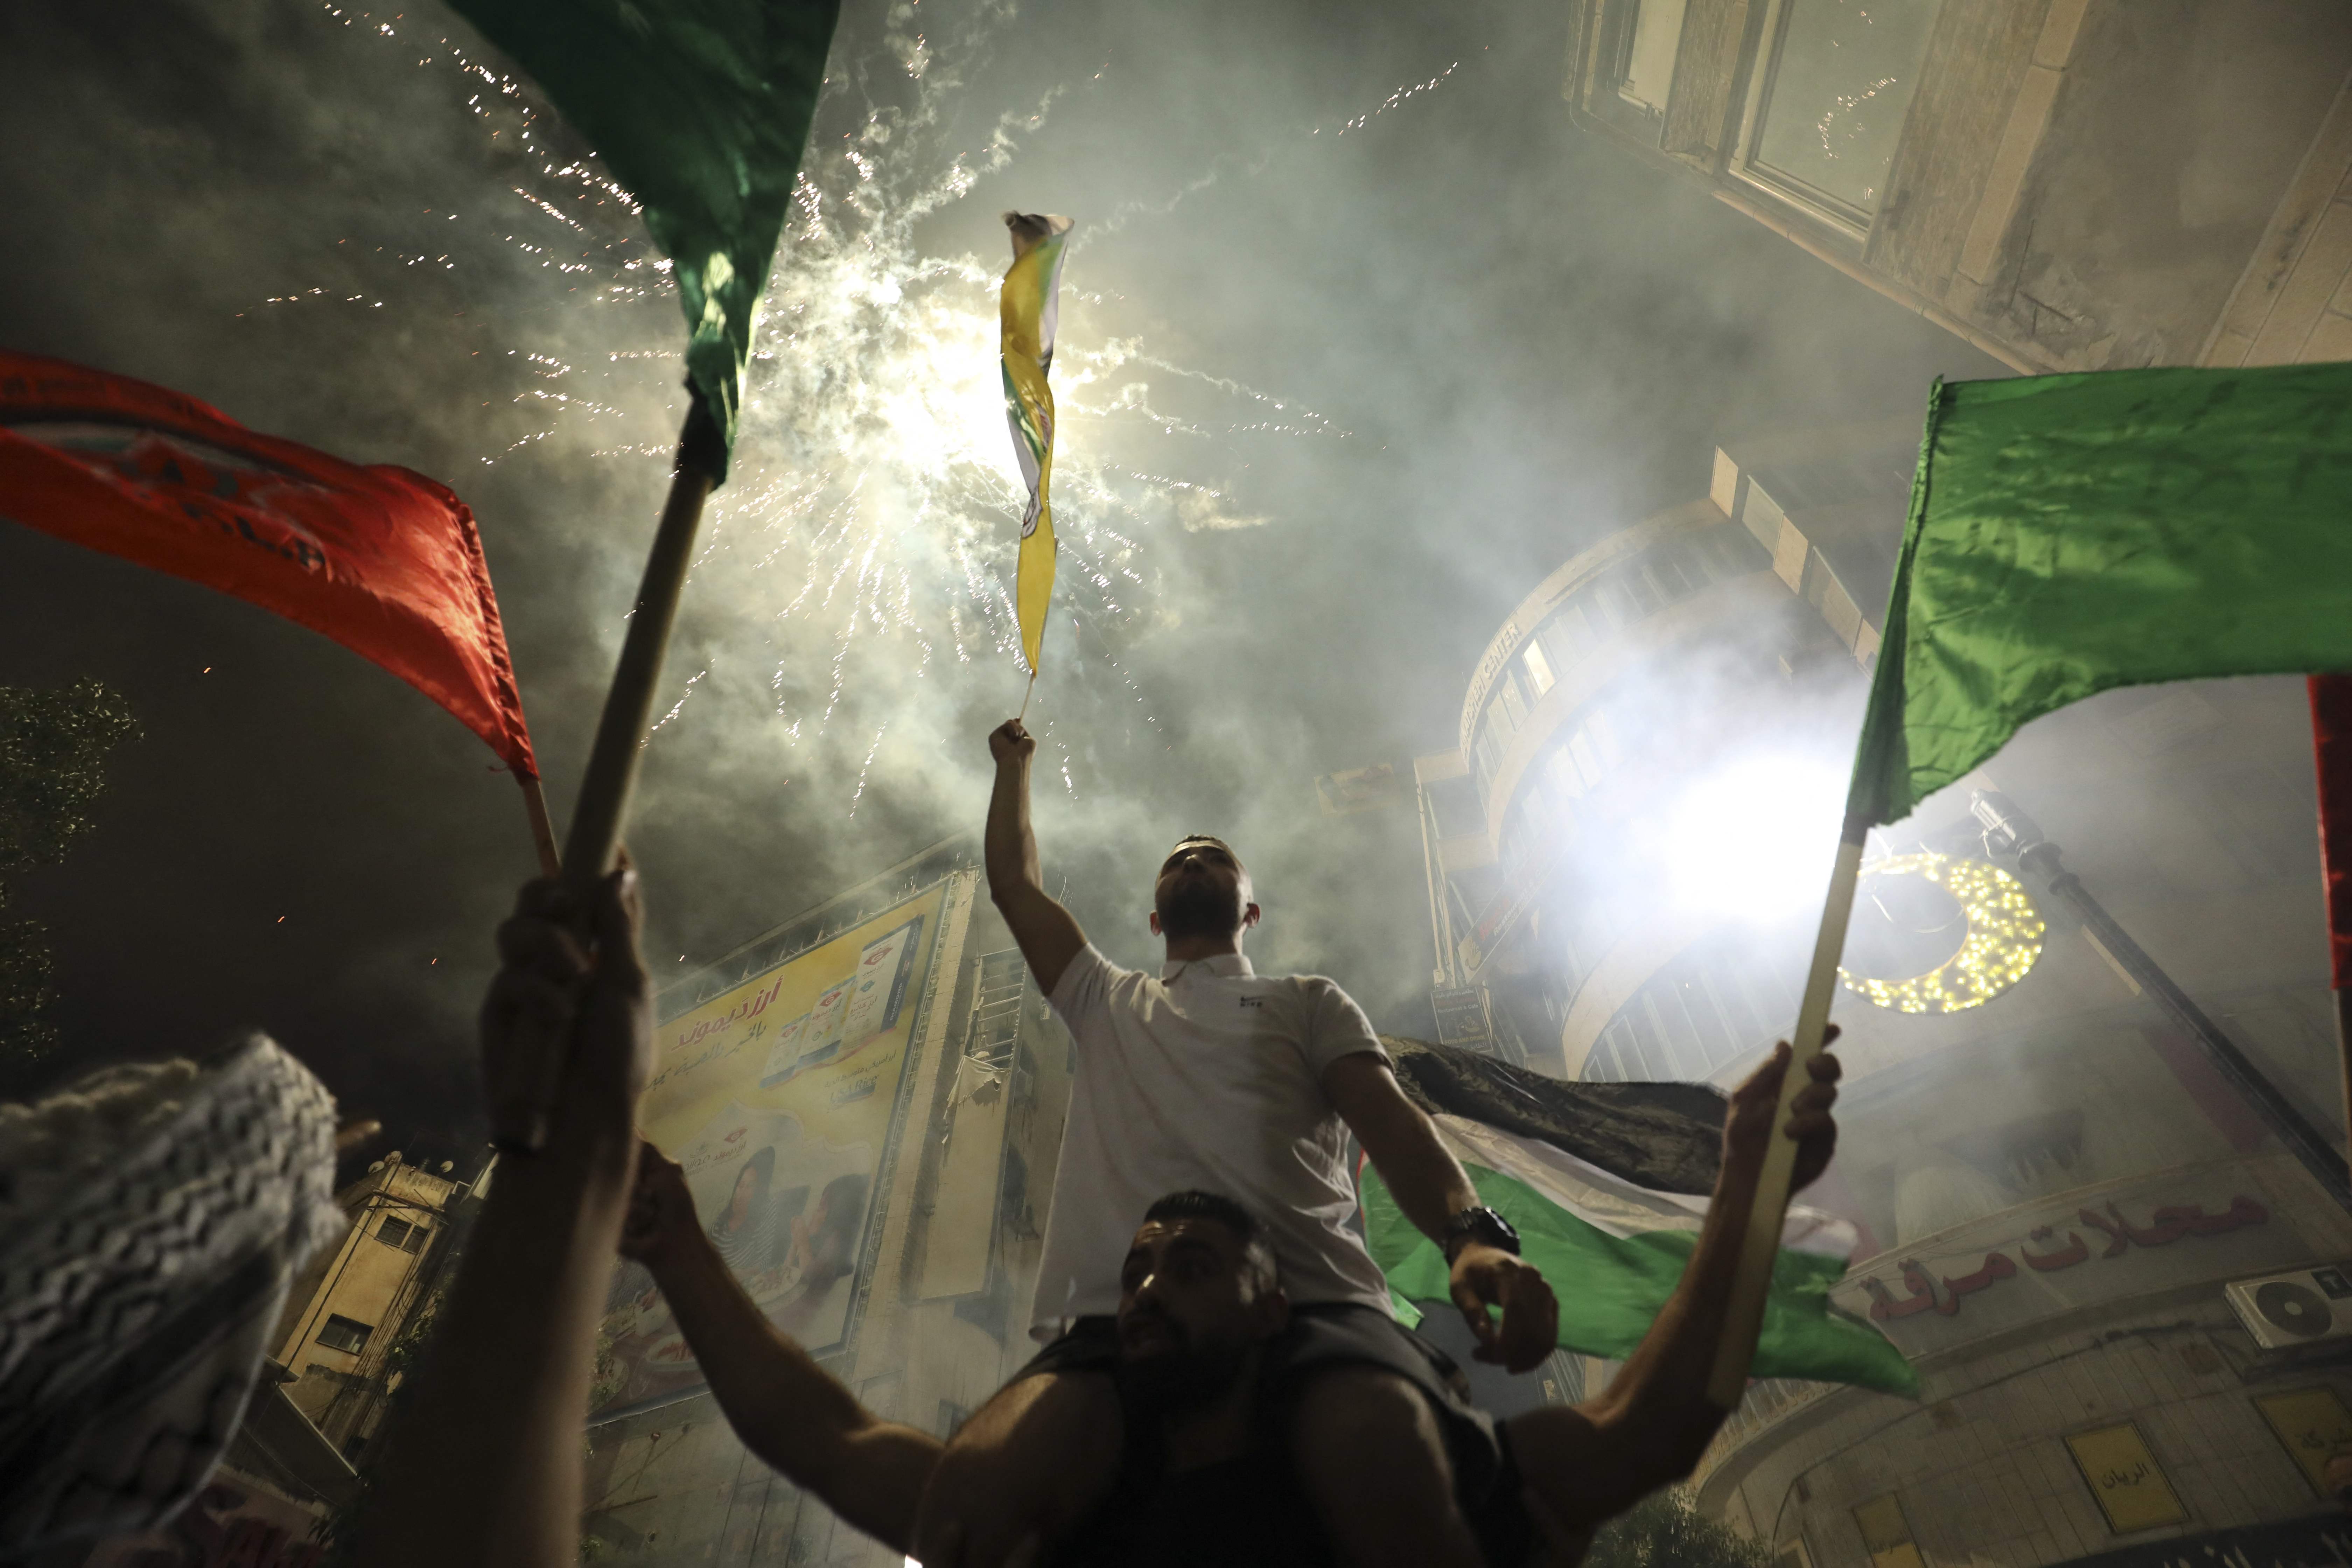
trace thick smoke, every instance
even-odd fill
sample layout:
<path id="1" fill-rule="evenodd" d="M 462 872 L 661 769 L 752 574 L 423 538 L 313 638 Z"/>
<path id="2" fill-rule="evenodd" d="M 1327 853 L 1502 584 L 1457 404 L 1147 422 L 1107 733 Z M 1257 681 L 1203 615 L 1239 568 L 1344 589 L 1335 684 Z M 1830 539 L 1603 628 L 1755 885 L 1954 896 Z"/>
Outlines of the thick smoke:
<path id="1" fill-rule="evenodd" d="M 1387 1027 L 1425 1032 L 1431 952 L 1412 810 L 1325 817 L 1315 776 L 1447 746 L 1476 650 L 1540 575 L 1605 532 L 1703 492 L 1712 445 L 1731 433 L 1913 407 L 1932 374 L 1989 374 L 1989 363 L 1737 216 L 1571 128 L 1559 97 L 1564 13 L 1527 0 L 1434 7 L 893 4 L 850 5 L 775 282 L 737 474 L 710 517 L 649 749 L 632 844 L 648 876 L 655 970 L 667 977 L 983 815 L 987 731 L 1023 700 L 1007 607 L 1017 500 L 995 383 L 993 304 L 1007 207 L 1076 216 L 1058 359 L 1061 586 L 1031 721 L 1041 735 L 1038 816 L 1048 875 L 1115 958 L 1145 963 L 1150 870 L 1181 831 L 1218 832 L 1250 859 L 1267 913 L 1259 962 L 1339 976 Z M 262 429 L 447 479 L 480 514 L 553 802 L 568 805 L 657 505 L 679 412 L 677 308 L 624 196 L 498 57 L 433 0 L 148 3 L 0 21 L 0 118 L 9 140 L 5 342 L 175 385 Z M 149 721 L 89 848 L 16 897 L 58 927 L 73 1060 L 186 1049 L 241 1021 L 268 1026 L 410 1146 L 455 1152 L 475 1135 L 468 1016 L 488 972 L 488 931 L 530 861 L 519 809 L 477 745 L 418 697 L 317 639 L 212 595 L 10 531 L 0 680 L 46 684 L 92 672 L 121 685 Z"/>

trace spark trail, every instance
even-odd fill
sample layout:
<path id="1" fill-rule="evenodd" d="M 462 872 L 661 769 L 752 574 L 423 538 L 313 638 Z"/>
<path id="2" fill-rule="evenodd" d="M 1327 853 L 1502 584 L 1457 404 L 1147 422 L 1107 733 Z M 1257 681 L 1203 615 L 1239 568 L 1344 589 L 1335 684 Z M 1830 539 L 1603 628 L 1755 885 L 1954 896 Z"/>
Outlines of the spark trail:
<path id="1" fill-rule="evenodd" d="M 1003 420 L 995 290 L 1009 255 L 935 254 L 918 231 L 1016 163 L 1023 139 L 1046 121 L 1055 97 L 1002 115 L 978 148 L 950 146 L 951 113 L 1010 10 L 978 0 L 959 20 L 920 35 L 895 23 L 876 46 L 835 63 L 767 290 L 731 479 L 714 500 L 689 587 L 681 674 L 656 729 L 660 745 L 717 744 L 789 771 L 854 813 L 888 732 L 894 754 L 967 730 L 974 709 L 1016 697 L 1022 678 L 1011 585 L 1024 494 Z M 1089 721 L 1158 733 L 1150 695 L 1118 657 L 1165 614 L 1154 538 L 1265 522 L 1235 506 L 1226 480 L 1252 440 L 1346 438 L 1348 432 L 1297 400 L 1156 354 L 1081 272 L 1068 281 L 1054 376 L 1059 422 L 1054 497 L 1063 559 L 1041 694 L 1070 710 L 1084 687 Z M 327 20 L 372 33 L 423 68 L 449 73 L 486 143 L 530 153 L 519 183 L 512 168 L 425 221 L 509 247 L 509 264 L 545 277 L 563 324 L 505 350 L 539 384 L 512 395 L 543 427 L 482 455 L 492 465 L 553 442 L 584 459 L 667 466 L 677 416 L 646 414 L 646 393 L 677 374 L 678 327 L 668 266 L 633 231 L 638 204 L 591 160 L 567 154 L 536 88 L 476 58 L 428 26 L 328 1 Z M 465 258 L 446 244 L 377 248 L 386 294 L 419 267 L 449 271 Z M 1349 131 L 1443 82 L 1451 68 L 1347 122 Z M 1074 794 L 1085 778 L 1085 755 L 1060 746 L 1059 771 Z M 268 299 L 272 308 L 323 302 L 316 289 Z M 1176 402 L 1154 401 L 1154 376 Z"/>

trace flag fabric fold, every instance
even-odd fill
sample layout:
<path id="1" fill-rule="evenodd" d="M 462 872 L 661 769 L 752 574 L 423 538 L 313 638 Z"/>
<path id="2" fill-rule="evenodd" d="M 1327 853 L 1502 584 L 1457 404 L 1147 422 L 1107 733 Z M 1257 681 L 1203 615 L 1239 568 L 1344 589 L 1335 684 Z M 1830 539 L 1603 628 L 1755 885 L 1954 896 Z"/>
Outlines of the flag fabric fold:
<path id="1" fill-rule="evenodd" d="M 757 311 L 806 144 L 840 0 L 674 0 L 659 5 L 627 0 L 453 0 L 454 6 L 533 77 L 642 207 L 649 234 L 671 261 L 689 332 L 688 374 L 723 437 L 713 482 L 719 481 L 737 434 Z"/>
<path id="2" fill-rule="evenodd" d="M 1001 288 L 1002 369 L 1008 425 L 1030 496 L 1022 519 L 1015 607 L 1024 654 L 1033 679 L 1038 670 L 1044 633 L 1055 577 L 1056 550 L 1049 500 L 1055 413 L 1048 378 L 1057 323 L 1059 278 L 1071 219 L 1063 216 L 1007 213 L 1003 217 L 1011 233 L 1014 258 Z"/>
<path id="3" fill-rule="evenodd" d="M 56 537 L 239 597 L 327 637 L 415 686 L 479 735 L 518 775 L 538 776 L 497 603 L 472 513 L 452 491 L 402 467 L 358 465 L 246 428 L 215 408 L 164 388 L 49 359 L 0 351 L 0 516 Z"/>
<path id="4" fill-rule="evenodd" d="M 1559 1304 L 1559 1346 L 1590 1355 L 1622 1359 L 1636 1348 L 1677 1284 L 1704 1223 L 1719 1162 L 1726 1099 L 1706 1086 L 1666 1083 L 1593 1084 L 1561 1081 L 1458 1049 L 1384 1036 L 1402 1088 L 1432 1118 L 1482 1197 L 1520 1232 L 1524 1255 L 1551 1281 Z M 1755 1375 L 1812 1379 L 1916 1396 L 1918 1379 L 1897 1350 L 1872 1326 L 1831 1307 L 1828 1290 L 1844 1275 L 1857 1236 L 1853 1224 L 1811 1209 L 1791 1208 L 1784 1221 L 1754 1368 Z M 1418 1315 L 1410 1301 L 1448 1300 L 1450 1276 L 1442 1251 L 1406 1219 L 1375 1170 L 1364 1167 L 1360 1191 L 1368 1243 L 1405 1316 Z"/>
<path id="5" fill-rule="evenodd" d="M 1979 764 L 2030 720 L 2112 687 L 2198 678 L 2352 670 L 2352 363 L 2238 369 L 2160 368 L 1951 384 L 1934 388 L 1848 805 L 1850 820 L 1891 822 Z"/>

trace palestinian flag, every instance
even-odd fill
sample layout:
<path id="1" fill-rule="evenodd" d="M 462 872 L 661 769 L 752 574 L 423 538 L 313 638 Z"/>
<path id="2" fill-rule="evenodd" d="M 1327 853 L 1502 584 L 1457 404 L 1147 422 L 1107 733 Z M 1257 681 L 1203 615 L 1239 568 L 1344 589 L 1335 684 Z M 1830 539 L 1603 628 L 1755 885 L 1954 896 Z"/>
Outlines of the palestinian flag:
<path id="1" fill-rule="evenodd" d="M 1565 1082 L 1462 1050 L 1383 1036 L 1405 1093 L 1429 1113 L 1485 1201 L 1519 1230 L 1525 1256 L 1543 1271 L 1559 1299 L 1559 1347 L 1596 1357 L 1627 1358 L 1663 1309 L 1695 1245 L 1718 1171 L 1727 1097 L 1702 1084 Z M 1828 1290 L 1844 1275 L 1857 1236 L 1853 1225 L 1821 1212 L 1791 1206 L 1786 1218 L 1752 1375 L 1830 1381 L 1916 1397 L 1916 1373 L 1873 1326 L 1831 1307 Z M 1450 1277 L 1442 1252 L 1405 1217 L 1373 1169 L 1364 1166 L 1360 1191 L 1370 1253 L 1387 1276 L 1402 1319 L 1418 1321 L 1412 1300 L 1447 1300 Z"/>

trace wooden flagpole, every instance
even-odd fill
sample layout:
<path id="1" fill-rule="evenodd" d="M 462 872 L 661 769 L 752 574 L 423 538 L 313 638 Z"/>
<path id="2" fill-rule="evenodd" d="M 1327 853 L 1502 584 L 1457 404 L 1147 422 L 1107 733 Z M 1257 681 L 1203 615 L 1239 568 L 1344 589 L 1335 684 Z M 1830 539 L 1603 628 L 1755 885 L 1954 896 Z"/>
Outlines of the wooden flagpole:
<path id="1" fill-rule="evenodd" d="M 543 878 L 553 879 L 561 875 L 561 859 L 541 780 L 535 775 L 517 773 L 516 777 L 520 788 L 538 859 Z"/>
<path id="2" fill-rule="evenodd" d="M 1725 1411 L 1735 1410 L 1743 1396 L 1759 1333 L 1792 1181 L 1797 1142 L 1784 1133 L 1793 1098 L 1810 1079 L 1806 1066 L 1821 1052 L 1854 900 L 1868 823 L 1859 816 L 1850 816 L 1843 826 L 1791 1047 L 1793 1053 L 1780 1091 L 1773 1129 L 1743 1233 L 1741 1249 L 1727 1300 L 1723 1327 L 1706 1389 L 1708 1400 Z"/>
<path id="3" fill-rule="evenodd" d="M 684 424 L 674 475 L 600 721 L 562 856 L 562 876 L 574 891 L 587 893 L 611 869 L 632 793 L 638 759 L 704 504 L 725 457 L 722 435 L 698 392 Z M 567 1064 L 559 1042 L 548 1041 L 535 1048 L 521 1045 L 489 1089 L 493 1142 L 502 1152 L 534 1154 L 541 1146 Z"/>

